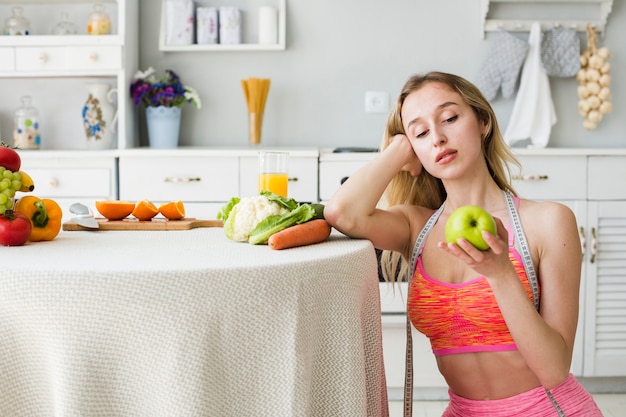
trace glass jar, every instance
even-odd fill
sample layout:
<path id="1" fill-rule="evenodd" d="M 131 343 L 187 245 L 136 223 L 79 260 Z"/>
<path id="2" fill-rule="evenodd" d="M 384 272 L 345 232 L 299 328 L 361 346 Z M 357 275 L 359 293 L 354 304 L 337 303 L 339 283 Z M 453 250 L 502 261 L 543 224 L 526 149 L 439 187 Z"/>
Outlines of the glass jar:
<path id="1" fill-rule="evenodd" d="M 39 149 L 41 144 L 41 139 L 39 131 L 39 121 L 38 110 L 32 106 L 32 98 L 29 96 L 24 96 L 21 98 L 22 106 L 16 110 L 14 119 L 13 136 L 13 145 L 21 149 Z"/>
<path id="2" fill-rule="evenodd" d="M 69 20 L 69 13 L 65 12 L 61 12 L 61 20 L 53 27 L 52 32 L 53 35 L 72 35 L 77 34 L 77 28 L 75 24 Z"/>
<path id="3" fill-rule="evenodd" d="M 12 36 L 19 35 L 30 35 L 30 24 L 29 20 L 23 17 L 23 10 L 21 6 L 16 6 L 11 9 L 13 14 L 5 20 L 4 35 L 8 35 Z"/>
<path id="4" fill-rule="evenodd" d="M 87 33 L 91 35 L 105 35 L 110 33 L 111 29 L 111 22 L 108 14 L 104 10 L 104 5 L 99 3 L 94 5 L 94 9 L 89 18 L 87 29 Z"/>

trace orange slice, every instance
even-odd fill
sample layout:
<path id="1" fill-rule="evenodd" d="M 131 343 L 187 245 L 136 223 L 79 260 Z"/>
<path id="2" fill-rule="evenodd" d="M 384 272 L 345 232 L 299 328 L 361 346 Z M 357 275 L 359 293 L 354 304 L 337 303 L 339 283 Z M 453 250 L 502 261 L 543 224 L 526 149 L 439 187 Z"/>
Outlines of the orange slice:
<path id="1" fill-rule="evenodd" d="M 148 221 L 150 220 L 159 213 L 159 210 L 155 204 L 148 200 L 145 199 L 138 202 L 135 206 L 131 214 L 136 218 L 141 221 Z"/>
<path id="2" fill-rule="evenodd" d="M 110 220 L 120 220 L 125 218 L 130 215 L 135 207 L 135 203 L 127 201 L 115 200 L 103 200 L 97 201 L 95 203 L 96 208 L 101 215 L 106 218 Z"/>
<path id="3" fill-rule="evenodd" d="M 167 203 L 163 203 L 159 208 L 160 213 L 165 217 L 170 220 L 179 220 L 185 217 L 185 210 L 183 202 L 179 200 L 180 201 L 172 201 Z"/>

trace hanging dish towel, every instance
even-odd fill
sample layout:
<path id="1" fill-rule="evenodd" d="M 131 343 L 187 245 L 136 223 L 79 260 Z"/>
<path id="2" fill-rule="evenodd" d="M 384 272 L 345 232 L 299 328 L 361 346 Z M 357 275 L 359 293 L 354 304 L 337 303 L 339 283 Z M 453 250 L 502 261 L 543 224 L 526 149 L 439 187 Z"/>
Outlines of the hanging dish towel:
<path id="1" fill-rule="evenodd" d="M 550 136 L 552 126 L 556 123 L 556 115 L 551 96 L 549 80 L 542 63 L 540 54 L 541 40 L 541 30 L 539 22 L 534 22 L 531 27 L 529 38 L 529 50 L 523 66 L 519 90 L 513 108 L 509 124 L 504 135 L 506 142 L 510 145 L 518 141 L 530 138 L 533 147 L 546 147 Z"/>

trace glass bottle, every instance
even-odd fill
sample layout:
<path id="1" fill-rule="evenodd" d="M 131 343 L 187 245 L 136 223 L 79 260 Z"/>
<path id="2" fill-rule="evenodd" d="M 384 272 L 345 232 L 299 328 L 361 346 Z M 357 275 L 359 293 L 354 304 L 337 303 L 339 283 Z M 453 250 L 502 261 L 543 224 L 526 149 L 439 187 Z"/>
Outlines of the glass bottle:
<path id="1" fill-rule="evenodd" d="M 22 106 L 16 110 L 14 119 L 13 136 L 13 145 L 21 149 L 39 149 L 41 144 L 41 139 L 39 131 L 39 123 L 38 110 L 32 106 L 32 98 L 29 96 L 24 96 L 21 98 Z"/>
<path id="2" fill-rule="evenodd" d="M 61 20 L 53 27 L 52 32 L 53 35 L 72 35 L 77 34 L 77 28 L 75 24 L 69 20 L 69 13 L 65 12 L 61 12 Z"/>
<path id="3" fill-rule="evenodd" d="M 30 24 L 29 20 L 23 17 L 23 10 L 21 6 L 16 6 L 11 9 L 13 14 L 5 20 L 4 35 L 8 35 L 12 36 L 19 35 L 30 35 Z"/>
<path id="4" fill-rule="evenodd" d="M 94 5 L 94 9 L 89 18 L 87 29 L 87 33 L 91 35 L 105 35 L 110 33 L 111 29 L 111 22 L 108 14 L 104 10 L 104 5 L 99 3 Z"/>

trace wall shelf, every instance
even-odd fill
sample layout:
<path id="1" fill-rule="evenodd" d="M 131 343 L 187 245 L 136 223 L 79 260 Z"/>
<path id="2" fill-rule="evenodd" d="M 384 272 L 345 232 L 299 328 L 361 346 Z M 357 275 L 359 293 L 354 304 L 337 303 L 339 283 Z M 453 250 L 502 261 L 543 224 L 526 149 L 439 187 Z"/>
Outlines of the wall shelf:
<path id="1" fill-rule="evenodd" d="M 159 36 L 159 50 L 166 52 L 209 52 L 242 51 L 282 51 L 286 49 L 286 0 L 276 0 L 275 5 L 278 11 L 278 42 L 275 44 L 266 44 L 252 43 L 256 38 L 250 35 L 246 36 L 246 32 L 253 32 L 257 29 L 256 25 L 246 21 L 247 17 L 255 15 L 249 13 L 251 6 L 259 7 L 258 2 L 242 2 L 247 5 L 247 9 L 242 7 L 244 28 L 243 43 L 239 44 L 203 44 L 175 45 L 168 45 L 166 42 L 166 33 L 165 0 L 161 0 L 161 18 Z"/>
<path id="2" fill-rule="evenodd" d="M 481 0 L 481 10 L 483 21 L 482 35 L 484 38 L 486 32 L 492 32 L 502 30 L 513 32 L 528 32 L 534 22 L 540 22 L 543 31 L 557 27 L 570 28 L 580 32 L 585 32 L 587 24 L 591 24 L 604 36 L 607 20 L 613 5 L 613 0 Z"/>

